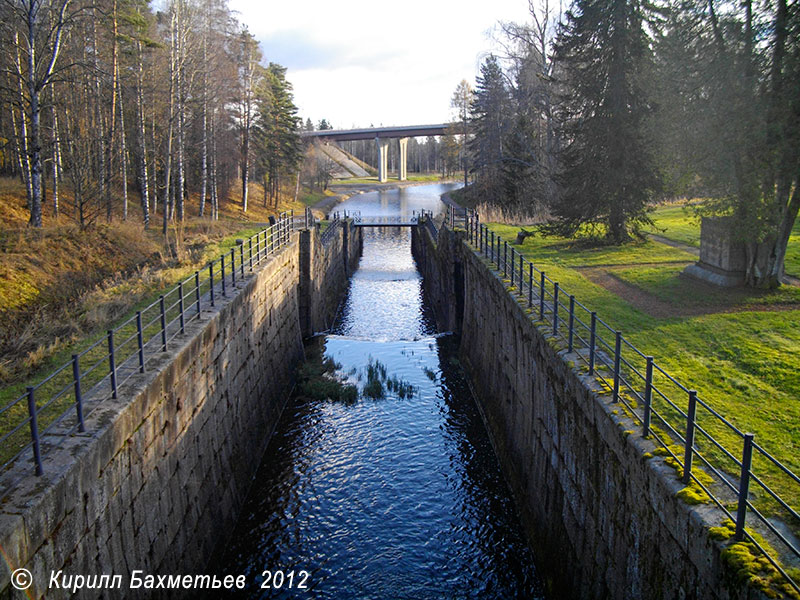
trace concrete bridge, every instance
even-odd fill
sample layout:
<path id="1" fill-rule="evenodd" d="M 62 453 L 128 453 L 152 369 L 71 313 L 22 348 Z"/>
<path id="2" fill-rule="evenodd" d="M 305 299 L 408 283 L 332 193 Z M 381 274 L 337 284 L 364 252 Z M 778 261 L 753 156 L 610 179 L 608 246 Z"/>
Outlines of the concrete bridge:
<path id="1" fill-rule="evenodd" d="M 448 124 L 435 124 L 433 125 L 401 126 L 393 127 L 366 128 L 346 130 L 325 130 L 301 133 L 301 137 L 321 139 L 327 141 L 350 141 L 370 139 L 375 139 L 379 152 L 379 181 L 384 182 L 388 181 L 388 151 L 390 140 L 398 138 L 399 148 L 399 154 L 398 177 L 401 182 L 407 179 L 407 146 L 409 137 L 432 136 L 447 134 Z"/>

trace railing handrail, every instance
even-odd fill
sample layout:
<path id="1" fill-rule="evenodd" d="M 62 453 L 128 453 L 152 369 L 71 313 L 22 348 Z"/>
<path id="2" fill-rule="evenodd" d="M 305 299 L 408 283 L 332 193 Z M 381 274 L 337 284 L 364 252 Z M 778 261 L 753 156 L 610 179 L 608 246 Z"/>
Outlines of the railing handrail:
<path id="1" fill-rule="evenodd" d="M 477 212 L 450 205 L 442 227 L 463 228 L 474 252 L 486 258 L 510 283 L 524 302 L 526 295 L 531 317 L 546 322 L 549 333 L 567 343 L 567 349 L 587 365 L 589 375 L 596 376 L 615 402 L 623 404 L 628 414 L 641 424 L 643 437 L 652 436 L 677 464 L 684 485 L 697 485 L 735 524 L 734 540 L 751 542 L 763 554 L 794 590 L 800 593 L 800 585 L 745 527 L 756 525 L 781 542 L 784 552 L 800 560 L 800 549 L 777 529 L 750 500 L 753 483 L 777 503 L 787 516 L 800 526 L 800 510 L 793 507 L 759 476 L 753 462 L 754 453 L 761 456 L 800 490 L 800 477 L 755 442 L 753 434 L 743 432 L 708 403 L 698 397 L 697 392 L 680 382 L 657 363 L 571 295 L 480 221 Z M 729 500 L 718 496 L 693 469 L 693 458 L 698 458 L 716 477 L 719 488 L 730 488 L 735 495 L 736 515 L 728 511 Z M 740 458 L 713 435 L 705 424 L 709 419 L 743 442 Z M 668 395 L 667 386 L 686 396 L 688 404 L 685 410 Z M 726 469 L 719 456 L 713 456 L 716 448 L 731 466 Z M 613 342 L 603 340 L 603 330 L 613 334 Z M 682 447 L 678 457 L 673 450 L 676 438 Z M 698 446 L 705 446 L 704 440 L 709 442 L 708 454 Z M 626 349 L 633 353 L 626 359 L 623 354 Z M 591 318 L 580 318 L 581 310 Z M 704 418 L 697 415 L 702 409 Z M 738 479 L 735 486 L 730 479 Z"/>
<path id="2" fill-rule="evenodd" d="M 84 431 L 84 423 L 94 410 L 110 399 L 117 398 L 119 388 L 137 373 L 144 373 L 155 354 L 166 351 L 173 340 L 185 333 L 186 324 L 200 318 L 203 306 L 215 307 L 219 296 L 228 297 L 231 289 L 259 264 L 267 260 L 290 242 L 292 231 L 316 222 L 307 208 L 304 218 L 296 218 L 293 211 L 281 211 L 276 222 L 246 239 L 238 239 L 235 246 L 162 294 L 155 300 L 111 329 L 107 333 L 48 374 L 18 397 L 0 408 L 0 415 L 10 416 L 12 412 L 27 400 L 27 414 L 0 436 L 0 447 L 18 445 L 18 451 L 0 465 L 0 476 L 5 476 L 30 451 L 36 475 L 41 475 L 44 470 L 43 461 L 45 454 L 60 446 L 67 437 L 76 431 Z M 60 413 L 48 416 L 48 423 L 41 423 L 42 415 L 64 397 L 70 397 L 74 400 Z M 60 426 L 62 435 L 58 442 L 42 449 L 41 438 L 44 433 L 54 432 Z M 25 443 L 19 437 L 26 424 L 30 430 L 29 442 Z M 21 469 L 16 478 L 6 484 L 11 486 L 28 474 L 27 469 Z M 76 416 L 73 425 L 64 425 L 72 413 Z M 49 394 L 44 398 L 36 398 L 43 389 Z M 86 398 L 92 398 L 91 406 L 86 407 Z M 92 364 L 81 364 L 93 358 Z M 56 390 L 50 391 L 50 385 L 56 385 Z"/>

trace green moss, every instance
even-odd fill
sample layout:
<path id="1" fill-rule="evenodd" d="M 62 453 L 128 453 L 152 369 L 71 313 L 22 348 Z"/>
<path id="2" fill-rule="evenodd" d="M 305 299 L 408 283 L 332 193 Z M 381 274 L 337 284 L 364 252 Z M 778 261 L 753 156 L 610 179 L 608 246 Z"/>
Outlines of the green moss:
<path id="1" fill-rule="evenodd" d="M 794 600 L 800 600 L 800 595 L 796 592 L 771 563 L 767 557 L 763 555 L 753 543 L 743 541 L 734 543 L 722 550 L 722 559 L 739 583 L 745 583 L 770 598 L 790 598 Z M 774 555 L 774 550 L 759 536 L 748 530 L 766 551 Z"/>
<path id="2" fill-rule="evenodd" d="M 649 452 L 645 452 L 642 457 L 646 460 L 652 458 L 653 458 L 653 454 Z"/>

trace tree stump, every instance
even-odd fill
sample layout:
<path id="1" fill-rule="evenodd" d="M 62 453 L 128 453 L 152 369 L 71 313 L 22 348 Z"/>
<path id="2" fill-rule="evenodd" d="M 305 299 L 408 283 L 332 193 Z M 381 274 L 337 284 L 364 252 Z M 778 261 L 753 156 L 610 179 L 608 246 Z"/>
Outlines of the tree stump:
<path id="1" fill-rule="evenodd" d="M 520 230 L 517 234 L 515 242 L 516 245 L 522 245 L 527 237 L 532 236 L 534 233 L 520 228 Z"/>

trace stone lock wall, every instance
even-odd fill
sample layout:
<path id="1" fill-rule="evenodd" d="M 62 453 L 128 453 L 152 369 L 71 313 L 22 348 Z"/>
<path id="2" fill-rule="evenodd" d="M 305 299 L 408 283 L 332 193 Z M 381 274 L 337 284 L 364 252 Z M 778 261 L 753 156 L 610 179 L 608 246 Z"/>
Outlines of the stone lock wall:
<path id="1" fill-rule="evenodd" d="M 620 419 L 609 397 L 596 394 L 593 380 L 578 373 L 570 361 L 578 360 L 555 348 L 501 281 L 457 234 L 442 229 L 436 242 L 423 227 L 415 230 L 412 247 L 430 296 L 447 292 L 433 302 L 443 304 L 464 294 L 461 351 L 497 454 L 515 495 L 538 565 L 554 598 L 642 600 L 673 599 L 742 599 L 762 596 L 735 583 L 722 564 L 719 547 L 708 537 L 708 527 L 722 521 L 715 508 L 704 505 L 689 507 L 675 497 L 682 486 L 671 468 L 658 458 L 646 459 L 643 455 L 654 447 Z M 458 282 L 458 270 L 463 271 L 462 291 L 453 291 L 449 282 Z M 436 316 L 451 314 L 456 308 L 438 311 Z"/>
<path id="2" fill-rule="evenodd" d="M 187 325 L 187 336 L 178 337 L 146 374 L 136 375 L 120 391 L 118 400 L 109 400 L 86 421 L 86 433 L 67 439 L 63 449 L 45 455 L 43 477 L 29 476 L 0 499 L 0 598 L 70 598 L 70 591 L 47 589 L 51 572 L 60 570 L 66 575 L 121 574 L 124 589 L 105 592 L 85 590 L 77 597 L 161 597 L 164 593 L 126 590 L 133 569 L 149 574 L 181 574 L 203 572 L 216 544 L 232 529 L 268 440 L 291 392 L 294 365 L 304 356 L 300 304 L 311 306 L 312 322 L 329 318 L 312 314 L 321 306 L 336 305 L 343 283 L 330 277 L 336 271 L 319 265 L 344 264 L 343 243 L 322 246 L 316 232 L 293 233 L 292 242 L 238 285 L 238 294 L 203 310 L 202 319 Z M 25 594 L 10 585 L 10 572 L 22 566 L 33 574 L 33 585 Z M 300 289 L 302 255 L 315 248 L 315 268 L 307 272 L 304 291 Z M 354 246 L 347 249 L 356 254 L 361 248 Z"/>
<path id="3" fill-rule="evenodd" d="M 305 337 L 330 329 L 336 317 L 340 302 L 348 288 L 350 275 L 356 270 L 361 255 L 363 244 L 362 228 L 355 226 L 351 220 L 339 224 L 336 231 L 324 240 L 314 232 L 308 231 L 301 232 L 303 242 L 301 246 L 301 304 L 300 309 L 302 330 Z"/>

